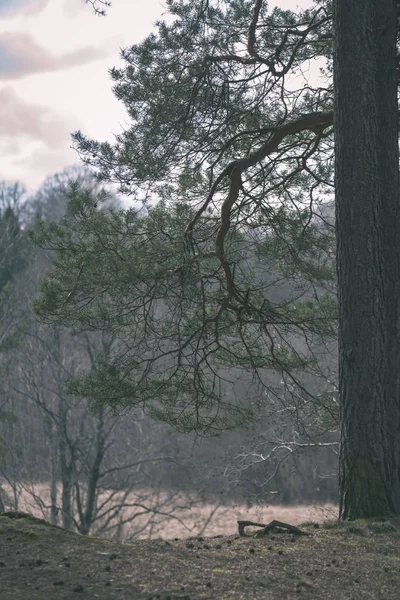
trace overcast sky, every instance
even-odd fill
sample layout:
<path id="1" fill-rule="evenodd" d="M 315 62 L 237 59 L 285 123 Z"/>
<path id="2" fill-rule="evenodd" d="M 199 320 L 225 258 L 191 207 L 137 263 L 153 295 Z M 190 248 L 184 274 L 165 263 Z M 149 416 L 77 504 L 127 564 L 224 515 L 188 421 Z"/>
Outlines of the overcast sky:
<path id="1" fill-rule="evenodd" d="M 101 141 L 112 139 L 126 121 L 126 114 L 122 104 L 115 99 L 111 90 L 112 85 L 108 71 L 113 66 L 120 66 L 119 49 L 140 41 L 152 31 L 155 21 L 165 13 L 164 0 L 114 0 L 105 18 L 95 17 L 90 7 L 82 0 L 0 0 L 0 180 L 20 181 L 33 192 L 47 176 L 77 162 L 77 155 L 71 148 L 70 133 L 80 128 L 86 134 Z M 289 9 L 304 4 L 308 0 L 277 0 L 273 3 Z"/>

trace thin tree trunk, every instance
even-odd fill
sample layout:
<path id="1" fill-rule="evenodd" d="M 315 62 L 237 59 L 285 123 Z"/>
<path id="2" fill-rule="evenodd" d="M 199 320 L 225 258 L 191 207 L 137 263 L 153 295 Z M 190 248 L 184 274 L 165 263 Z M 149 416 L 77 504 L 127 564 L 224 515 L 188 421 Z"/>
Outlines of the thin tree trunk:
<path id="1" fill-rule="evenodd" d="M 51 476 L 50 491 L 51 509 L 50 520 L 53 525 L 58 525 L 58 517 L 57 494 L 57 474 L 58 470 L 57 465 L 57 452 L 52 434 L 52 438 L 50 442 L 51 446 Z"/>
<path id="2" fill-rule="evenodd" d="M 73 473 L 74 462 L 72 454 L 73 450 L 68 444 L 68 435 L 67 431 L 68 425 L 68 409 L 62 397 L 59 402 L 59 429 L 58 433 L 59 437 L 59 443 L 58 448 L 60 459 L 61 480 L 62 490 L 61 494 L 62 520 L 63 527 L 68 530 L 74 530 L 74 526 L 72 510 Z"/>
<path id="3" fill-rule="evenodd" d="M 95 453 L 93 462 L 91 465 L 88 478 L 88 486 L 85 511 L 84 514 L 84 521 L 83 526 L 85 530 L 81 533 L 89 534 L 90 530 L 97 515 L 97 491 L 100 474 L 100 468 L 104 458 L 105 451 L 104 424 L 103 413 L 101 412 L 98 417 L 98 421 L 96 430 L 95 449 Z"/>
<path id="4" fill-rule="evenodd" d="M 396 0 L 335 0 L 335 96 L 337 257 L 340 312 L 339 341 L 341 413 L 340 493 L 340 516 L 344 520 L 400 513 L 400 216 L 396 52 Z"/>
<path id="5" fill-rule="evenodd" d="M 50 415 L 45 415 L 45 429 L 50 448 L 50 466 L 51 470 L 50 493 L 50 522 L 54 525 L 58 524 L 57 488 L 58 463 L 57 438 L 54 434 L 54 426 Z"/>
<path id="6" fill-rule="evenodd" d="M 68 530 L 74 530 L 74 526 L 72 512 L 72 482 L 71 471 L 70 467 L 65 467 L 67 468 L 62 469 L 62 475 L 61 479 L 62 487 L 61 499 L 62 511 L 62 523 L 64 528 Z"/>

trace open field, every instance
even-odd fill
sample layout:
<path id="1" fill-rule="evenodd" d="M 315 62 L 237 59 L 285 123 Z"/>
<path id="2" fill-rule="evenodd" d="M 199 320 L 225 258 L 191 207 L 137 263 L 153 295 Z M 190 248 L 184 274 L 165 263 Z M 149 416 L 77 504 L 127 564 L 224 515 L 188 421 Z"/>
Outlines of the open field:
<path id="1" fill-rule="evenodd" d="M 291 506 L 275 505 L 256 506 L 249 508 L 244 504 L 219 505 L 199 501 L 195 495 L 191 496 L 180 494 L 173 497 L 166 492 L 152 494 L 151 490 L 141 490 L 137 494 L 131 493 L 126 501 L 133 506 L 123 509 L 122 516 L 129 521 L 124 528 L 123 541 L 133 538 L 138 539 L 160 539 L 187 538 L 198 535 L 210 536 L 235 534 L 237 529 L 237 520 L 249 520 L 267 523 L 274 519 L 294 524 L 309 521 L 321 522 L 337 518 L 337 506 L 330 504 L 316 506 L 306 505 Z M 26 487 L 41 499 L 42 507 L 27 490 L 21 492 L 18 502 L 18 510 L 49 520 L 49 508 L 50 503 L 48 486 L 41 484 L 31 485 Z M 157 513 L 146 512 L 142 506 L 155 509 Z M 99 504 L 105 501 L 106 493 L 99 496 Z M 10 487 L 3 486 L 11 498 Z M 96 524 L 92 532 L 95 536 L 97 529 Z M 104 537 L 111 537 L 112 531 Z M 118 495 L 113 500 L 118 502 Z"/>

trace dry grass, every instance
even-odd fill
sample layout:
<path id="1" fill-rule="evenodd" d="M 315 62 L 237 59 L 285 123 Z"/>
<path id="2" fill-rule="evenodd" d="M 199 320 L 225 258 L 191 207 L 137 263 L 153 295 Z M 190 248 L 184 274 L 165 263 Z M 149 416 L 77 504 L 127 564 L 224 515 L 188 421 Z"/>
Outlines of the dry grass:
<path id="1" fill-rule="evenodd" d="M 248 520 L 267 523 L 274 519 L 294 524 L 306 522 L 323 522 L 337 517 L 337 507 L 332 504 L 314 506 L 310 505 L 287 506 L 277 505 L 256 506 L 249 508 L 244 504 L 218 505 L 201 501 L 194 495 L 173 494 L 166 492 L 153 492 L 149 490 L 141 490 L 130 494 L 127 500 L 130 504 L 140 504 L 148 507 L 149 512 L 138 506 L 123 509 L 121 515 L 128 522 L 124 527 L 122 540 L 137 539 L 183 539 L 201 535 L 209 537 L 217 535 L 227 536 L 237 533 L 237 520 Z M 49 520 L 49 487 L 45 484 L 28 485 L 20 493 L 17 510 Z M 101 503 L 112 491 L 102 493 L 99 499 Z M 112 530 L 103 537 L 112 537 L 116 530 Z M 7 493 L 12 496 L 10 487 L 2 486 Z M 92 533 L 96 535 L 98 527 L 94 526 Z M 35 499 L 28 489 L 35 495 Z"/>
<path id="2" fill-rule="evenodd" d="M 209 537 L 218 535 L 229 536 L 237 533 L 237 520 L 246 520 L 267 523 L 274 519 L 295 524 L 312 521 L 319 522 L 335 518 L 337 514 L 337 509 L 334 505 L 314 506 L 279 506 L 281 505 L 248 508 L 244 505 L 220 506 L 216 509 L 213 504 L 200 504 L 187 511 L 181 511 L 180 517 L 183 523 L 174 520 L 170 520 L 154 526 L 151 535 L 141 535 L 142 539 L 172 539 L 177 538 L 182 539 L 202 535 Z"/>

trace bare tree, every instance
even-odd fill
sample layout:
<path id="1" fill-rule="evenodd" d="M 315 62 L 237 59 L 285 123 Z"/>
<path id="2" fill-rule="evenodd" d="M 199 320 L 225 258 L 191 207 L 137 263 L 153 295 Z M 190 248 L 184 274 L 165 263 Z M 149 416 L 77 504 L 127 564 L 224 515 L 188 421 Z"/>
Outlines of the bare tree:
<path id="1" fill-rule="evenodd" d="M 28 493 L 42 513 L 54 523 L 61 523 L 65 528 L 86 534 L 93 532 L 104 534 L 119 530 L 121 536 L 125 525 L 134 521 L 139 514 L 148 514 L 148 528 L 155 513 L 174 518 L 176 494 L 172 493 L 163 496 L 157 488 L 157 482 L 148 477 L 145 466 L 168 461 L 177 462 L 177 457 L 160 453 L 155 446 L 150 429 L 142 439 L 134 417 L 128 419 L 131 429 L 130 434 L 136 438 L 136 444 L 125 443 L 120 438 L 121 419 L 102 409 L 91 414 L 87 405 L 65 392 L 64 387 L 67 380 L 86 363 L 89 367 L 99 353 L 107 352 L 110 342 L 98 336 L 71 339 L 65 332 L 32 326 L 25 333 L 25 343 L 14 353 L 14 363 L 17 367 L 15 375 L 10 382 L 16 399 L 37 409 L 42 428 L 40 453 L 47 463 L 36 473 L 37 482 L 26 478 L 26 448 L 21 463 L 21 478 L 14 476 L 19 492 Z M 10 466 L 9 462 L 2 475 L 6 477 Z"/>

